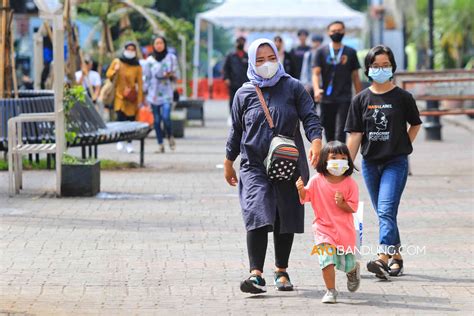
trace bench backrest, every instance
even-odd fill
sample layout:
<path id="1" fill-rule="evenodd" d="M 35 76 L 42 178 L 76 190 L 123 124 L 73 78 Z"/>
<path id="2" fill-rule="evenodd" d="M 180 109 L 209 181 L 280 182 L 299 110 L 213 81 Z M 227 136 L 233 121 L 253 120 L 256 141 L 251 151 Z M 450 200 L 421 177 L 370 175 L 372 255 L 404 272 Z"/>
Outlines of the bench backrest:
<path id="1" fill-rule="evenodd" d="M 9 119 L 23 113 L 31 113 L 54 112 L 54 95 L 52 91 L 19 91 L 20 98 L 16 99 L 0 99 L 0 150 L 7 151 L 8 130 L 7 123 Z M 86 97 L 85 104 L 76 103 L 69 113 L 69 123 L 72 128 L 77 131 L 79 139 L 83 135 L 89 135 L 95 133 L 100 129 L 107 128 L 105 123 L 96 109 L 90 98 Z M 54 122 L 32 122 L 30 123 L 24 123 L 22 127 L 23 139 L 24 142 L 32 143 L 53 142 L 55 137 L 54 130 Z"/>

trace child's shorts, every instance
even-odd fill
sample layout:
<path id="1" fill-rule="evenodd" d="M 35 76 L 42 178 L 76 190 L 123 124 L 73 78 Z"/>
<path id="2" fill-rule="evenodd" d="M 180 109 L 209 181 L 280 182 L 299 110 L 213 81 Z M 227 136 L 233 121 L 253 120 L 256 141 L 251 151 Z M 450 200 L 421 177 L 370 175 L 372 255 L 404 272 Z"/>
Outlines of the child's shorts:
<path id="1" fill-rule="evenodd" d="M 329 244 L 320 244 L 319 247 L 319 256 L 318 254 L 320 267 L 322 269 L 330 265 L 335 265 L 336 269 L 342 271 L 346 273 L 354 269 L 356 265 L 356 259 L 355 255 L 351 253 L 345 254 L 338 254 L 336 247 Z"/>

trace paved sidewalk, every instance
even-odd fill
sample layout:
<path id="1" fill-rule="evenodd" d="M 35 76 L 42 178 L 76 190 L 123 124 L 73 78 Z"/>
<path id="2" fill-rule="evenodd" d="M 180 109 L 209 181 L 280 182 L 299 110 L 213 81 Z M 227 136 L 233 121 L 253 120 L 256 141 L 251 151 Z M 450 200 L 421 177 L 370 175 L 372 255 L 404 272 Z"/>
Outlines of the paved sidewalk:
<path id="1" fill-rule="evenodd" d="M 224 147 L 227 134 L 225 102 L 206 103 L 206 128 L 195 126 L 186 129 L 186 138 L 177 140 L 177 151 L 162 155 L 152 153 L 156 147 L 154 138 L 147 139 L 146 169 L 102 172 L 102 194 L 94 198 L 53 198 L 54 173 L 50 171 L 26 171 L 24 180 L 25 190 L 19 197 L 7 198 L 7 172 L 0 172 L 0 315 L 131 315 L 258 314 L 285 315 L 358 314 L 474 314 L 473 262 L 474 122 L 462 117 L 443 118 L 443 142 L 426 142 L 422 132 L 415 145 L 415 153 L 410 159 L 413 175 L 409 179 L 399 211 L 399 218 L 402 241 L 406 246 L 425 248 L 425 254 L 405 257 L 406 275 L 388 282 L 378 281 L 365 270 L 365 262 L 372 257 L 366 254 L 362 259 L 362 283 L 357 293 L 350 293 L 346 290 L 344 274 L 337 273 L 337 285 L 340 291 L 339 304 L 329 306 L 319 303 L 325 289 L 316 257 L 310 256 L 313 241 L 310 232 L 313 211 L 307 205 L 306 234 L 296 235 L 289 271 L 296 288 L 295 292 L 281 293 L 270 287 L 267 295 L 251 296 L 240 293 L 238 286 L 240 280 L 247 276 L 247 259 L 244 229 L 236 190 L 225 184 L 220 167 L 224 156 Z M 375 247 L 377 242 L 377 222 L 360 175 L 356 173 L 355 178 L 360 185 L 361 199 L 366 202 L 364 244 Z M 113 144 L 99 148 L 99 157 L 138 162 L 138 154 L 117 153 Z M 271 284 L 273 243 L 270 239 L 266 263 L 267 282 Z"/>

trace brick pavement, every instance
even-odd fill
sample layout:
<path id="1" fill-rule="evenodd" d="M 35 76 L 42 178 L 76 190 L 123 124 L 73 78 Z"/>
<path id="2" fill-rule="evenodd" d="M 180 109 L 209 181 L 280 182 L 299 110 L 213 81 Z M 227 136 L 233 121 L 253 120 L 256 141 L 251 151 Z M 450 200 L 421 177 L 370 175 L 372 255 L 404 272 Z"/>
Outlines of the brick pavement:
<path id="1" fill-rule="evenodd" d="M 25 190 L 19 197 L 7 198 L 7 172 L 0 172 L 0 315 L 99 315 L 256 314 L 378 314 L 473 314 L 473 297 L 473 165 L 474 159 L 473 122 L 463 117 L 444 119 L 444 142 L 425 142 L 423 131 L 416 143 L 411 165 L 414 175 L 410 178 L 401 204 L 399 217 L 402 240 L 405 245 L 426 247 L 426 255 L 405 257 L 406 275 L 388 282 L 377 281 L 363 269 L 361 287 L 357 293 L 347 293 L 344 274 L 337 274 L 337 285 L 341 292 L 339 305 L 327 306 L 319 303 L 325 289 L 316 257 L 311 257 L 312 237 L 310 233 L 296 235 L 289 271 L 297 290 L 289 293 L 279 293 L 270 288 L 267 294 L 253 297 L 240 293 L 237 283 L 248 274 L 244 232 L 236 190 L 226 185 L 217 165 L 222 163 L 227 129 L 225 123 L 227 106 L 223 103 L 207 103 L 206 108 L 207 126 L 186 128 L 186 139 L 178 140 L 176 153 L 153 154 L 154 138 L 147 139 L 146 169 L 102 172 L 102 195 L 95 198 L 53 198 L 54 174 L 48 171 L 25 171 Z M 364 244 L 375 246 L 377 239 L 376 218 L 371 206 L 366 204 Z M 100 157 L 137 162 L 138 154 L 117 153 L 112 144 L 100 148 Z M 271 282 L 273 252 L 271 237 L 266 261 L 267 281 Z M 368 202 L 368 196 L 359 174 L 355 178 L 361 187 L 361 199 Z M 312 212 L 307 205 L 306 229 L 310 231 Z M 368 255 L 363 257 L 363 263 L 372 257 Z"/>

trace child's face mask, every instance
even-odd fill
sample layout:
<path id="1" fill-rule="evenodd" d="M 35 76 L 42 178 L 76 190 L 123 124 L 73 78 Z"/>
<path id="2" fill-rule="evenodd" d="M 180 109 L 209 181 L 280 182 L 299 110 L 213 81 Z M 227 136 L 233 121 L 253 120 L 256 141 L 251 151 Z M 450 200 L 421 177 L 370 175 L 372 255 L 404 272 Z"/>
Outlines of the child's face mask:
<path id="1" fill-rule="evenodd" d="M 335 159 L 333 160 L 328 160 L 327 163 L 327 169 L 330 174 L 336 176 L 342 176 L 349 168 L 348 164 L 348 160 L 344 159 Z"/>

